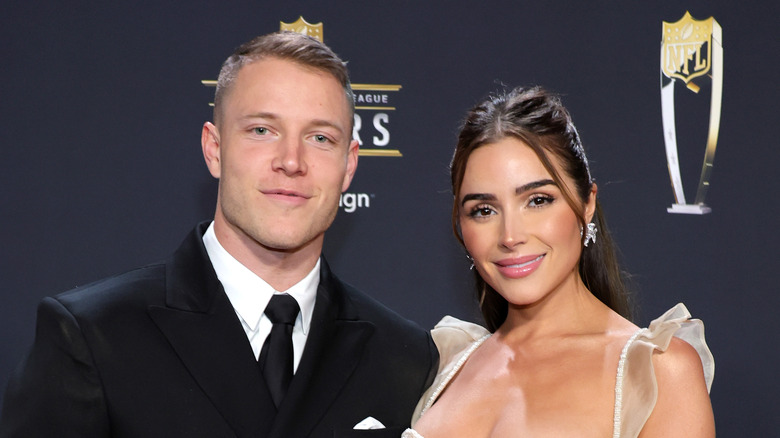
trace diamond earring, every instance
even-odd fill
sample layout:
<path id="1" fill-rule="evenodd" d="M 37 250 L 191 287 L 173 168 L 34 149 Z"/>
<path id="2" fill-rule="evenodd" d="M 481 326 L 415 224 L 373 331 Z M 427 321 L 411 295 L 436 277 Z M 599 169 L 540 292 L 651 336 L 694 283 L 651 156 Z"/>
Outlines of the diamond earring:
<path id="1" fill-rule="evenodd" d="M 596 240 L 597 226 L 592 222 L 587 224 L 587 230 L 585 233 L 585 239 L 583 243 L 585 247 L 588 247 L 589 243 L 593 242 L 595 244 Z M 582 230 L 581 235 L 582 237 Z"/>

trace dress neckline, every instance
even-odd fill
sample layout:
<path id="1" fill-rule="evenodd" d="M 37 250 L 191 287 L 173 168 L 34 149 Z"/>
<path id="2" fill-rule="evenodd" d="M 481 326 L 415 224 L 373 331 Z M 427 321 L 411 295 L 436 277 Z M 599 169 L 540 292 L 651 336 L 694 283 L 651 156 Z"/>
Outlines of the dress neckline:
<path id="1" fill-rule="evenodd" d="M 422 417 L 438 398 L 444 390 L 449 384 L 451 380 L 455 377 L 471 355 L 481 344 L 491 336 L 491 334 L 487 334 L 475 341 L 471 345 L 461 356 L 453 368 L 435 390 L 428 399 L 420 413 L 420 417 Z"/>
<path id="2" fill-rule="evenodd" d="M 620 438 L 622 399 L 622 390 L 625 365 L 629 348 L 641 333 L 644 329 L 641 328 L 636 330 L 623 346 L 618 363 L 615 387 L 615 401 L 613 415 L 613 438 Z M 427 400 L 420 413 L 421 418 L 425 413 L 435 402 L 464 365 L 476 349 L 492 335 L 488 334 L 473 342 L 466 351 L 465 350 L 452 369 Z M 413 429 L 408 429 L 416 438 L 425 438 Z"/>
<path id="3" fill-rule="evenodd" d="M 627 358 L 629 348 L 637 338 L 643 331 L 644 329 L 640 328 L 635 331 L 622 348 L 617 369 L 617 372 L 615 388 L 615 400 L 613 416 L 613 438 L 620 438 L 622 401 L 622 395 L 624 372 L 625 365 Z"/>

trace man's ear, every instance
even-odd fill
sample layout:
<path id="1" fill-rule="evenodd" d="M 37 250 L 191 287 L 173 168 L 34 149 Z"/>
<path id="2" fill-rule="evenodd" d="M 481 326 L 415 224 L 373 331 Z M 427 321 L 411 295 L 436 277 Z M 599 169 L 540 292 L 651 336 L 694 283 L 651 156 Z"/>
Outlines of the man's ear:
<path id="1" fill-rule="evenodd" d="M 221 153 L 219 132 L 216 126 L 210 122 L 205 122 L 202 129 L 201 142 L 203 155 L 208 168 L 213 177 L 219 179 L 221 174 L 221 164 L 220 153 Z"/>
<path id="2" fill-rule="evenodd" d="M 356 140 L 352 140 L 349 145 L 347 156 L 347 166 L 342 187 L 342 192 L 345 192 L 348 188 L 355 174 L 357 168 L 359 151 L 359 142 Z"/>

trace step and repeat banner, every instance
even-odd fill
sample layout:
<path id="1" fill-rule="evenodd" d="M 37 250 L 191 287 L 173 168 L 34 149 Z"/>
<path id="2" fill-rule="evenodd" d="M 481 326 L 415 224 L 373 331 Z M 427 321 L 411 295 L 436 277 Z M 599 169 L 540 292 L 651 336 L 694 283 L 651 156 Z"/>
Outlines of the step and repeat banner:
<path id="1" fill-rule="evenodd" d="M 771 2 L 748 4 L 725 1 L 610 1 L 378 2 L 252 1 L 202 2 L 17 2 L 5 5 L 2 19 L 0 84 L 3 155 L 0 179 L 3 196 L 0 235 L 0 385 L 1 389 L 33 340 L 36 305 L 41 298 L 167 257 L 197 222 L 213 218 L 217 184 L 205 167 L 199 143 L 202 123 L 212 118 L 213 84 L 223 60 L 237 45 L 255 36 L 286 27 L 318 36 L 348 62 L 357 100 L 354 136 L 362 143 L 357 176 L 342 200 L 338 218 L 326 236 L 325 255 L 338 275 L 426 328 L 447 314 L 479 322 L 469 265 L 450 228 L 451 197 L 448 167 L 460 122 L 468 108 L 490 92 L 519 85 L 539 84 L 560 94 L 582 136 L 605 211 L 633 284 L 640 326 L 680 301 L 705 322 L 707 339 L 717 362 L 712 398 L 720 436 L 772 436 L 780 427 L 773 401 L 780 395 L 775 369 L 780 357 L 774 340 L 778 333 L 780 246 L 777 167 L 780 160 L 777 129 L 778 4 Z"/>

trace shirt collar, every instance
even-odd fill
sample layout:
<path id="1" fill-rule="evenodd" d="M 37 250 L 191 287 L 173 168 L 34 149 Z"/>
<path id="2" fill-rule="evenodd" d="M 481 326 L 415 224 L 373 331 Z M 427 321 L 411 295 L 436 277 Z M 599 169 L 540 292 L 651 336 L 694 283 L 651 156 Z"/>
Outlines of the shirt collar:
<path id="1" fill-rule="evenodd" d="M 308 334 L 319 284 L 321 262 L 319 258 L 313 269 L 300 281 L 285 291 L 276 291 L 267 283 L 233 257 L 219 242 L 214 231 L 214 225 L 212 221 L 203 237 L 204 245 L 219 280 L 222 284 L 226 294 L 239 317 L 254 331 L 257 327 L 265 309 L 273 294 L 277 292 L 287 293 L 297 300 L 300 309 L 301 327 L 304 334 Z"/>

